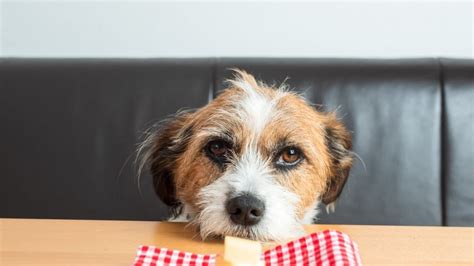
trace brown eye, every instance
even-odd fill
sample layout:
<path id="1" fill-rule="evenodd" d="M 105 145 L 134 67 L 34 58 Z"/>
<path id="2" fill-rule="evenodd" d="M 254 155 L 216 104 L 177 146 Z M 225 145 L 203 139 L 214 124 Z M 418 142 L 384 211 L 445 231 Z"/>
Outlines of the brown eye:
<path id="1" fill-rule="evenodd" d="M 209 151 L 214 155 L 217 156 L 224 156 L 227 152 L 228 149 L 226 143 L 225 143 L 222 141 L 213 141 L 208 144 Z"/>
<path id="2" fill-rule="evenodd" d="M 209 142 L 206 146 L 205 151 L 208 157 L 215 162 L 219 164 L 223 164 L 227 162 L 228 160 L 229 151 L 231 147 L 231 145 L 227 142 L 223 140 L 214 140 Z"/>
<path id="3" fill-rule="evenodd" d="M 290 168 L 288 167 L 296 166 L 303 158 L 301 151 L 297 148 L 293 147 L 287 147 L 281 151 L 279 156 L 276 162 L 277 166 L 285 168 Z"/>
<path id="4" fill-rule="evenodd" d="M 290 163 L 292 163 L 296 162 L 299 158 L 300 156 L 297 150 L 293 148 L 288 148 L 282 153 L 281 158 L 284 162 L 292 164 Z"/>

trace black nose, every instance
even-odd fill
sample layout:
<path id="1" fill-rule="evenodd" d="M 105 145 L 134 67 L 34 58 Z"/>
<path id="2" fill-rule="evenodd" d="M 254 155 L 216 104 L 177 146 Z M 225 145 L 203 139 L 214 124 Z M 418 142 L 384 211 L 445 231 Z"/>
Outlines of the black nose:
<path id="1" fill-rule="evenodd" d="M 257 198 L 251 195 L 242 195 L 237 197 L 236 197 L 229 200 L 226 205 L 226 209 L 229 214 L 231 219 L 234 223 L 243 225 L 248 226 L 257 224 L 263 216 L 265 210 L 265 206 L 263 202 Z"/>

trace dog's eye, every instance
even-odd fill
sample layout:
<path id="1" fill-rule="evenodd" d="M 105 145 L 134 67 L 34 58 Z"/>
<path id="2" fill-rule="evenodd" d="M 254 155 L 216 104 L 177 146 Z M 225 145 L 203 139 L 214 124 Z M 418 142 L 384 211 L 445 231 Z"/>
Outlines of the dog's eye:
<path id="1" fill-rule="evenodd" d="M 214 140 L 207 143 L 205 150 L 209 158 L 220 164 L 227 162 L 228 157 L 231 146 L 229 143 L 223 140 Z"/>
<path id="2" fill-rule="evenodd" d="M 228 150 L 228 146 L 226 142 L 222 141 L 212 141 L 208 143 L 208 149 L 213 155 L 218 156 L 220 157 L 225 155 L 226 154 Z"/>
<path id="3" fill-rule="evenodd" d="M 286 167 L 290 166 L 294 166 L 299 163 L 302 159 L 302 155 L 301 151 L 297 148 L 293 147 L 286 147 L 280 152 L 276 162 L 278 164 L 277 165 Z"/>
<path id="4" fill-rule="evenodd" d="M 281 159 L 285 162 L 290 164 L 296 162 L 299 158 L 299 153 L 296 149 L 292 148 L 287 148 L 289 149 L 284 150 L 281 156 Z"/>

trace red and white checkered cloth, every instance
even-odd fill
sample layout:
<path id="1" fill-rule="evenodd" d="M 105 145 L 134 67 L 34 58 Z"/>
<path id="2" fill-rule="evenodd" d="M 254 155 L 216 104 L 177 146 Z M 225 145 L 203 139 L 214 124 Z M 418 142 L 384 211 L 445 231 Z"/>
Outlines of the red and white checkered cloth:
<path id="1" fill-rule="evenodd" d="M 151 246 L 140 246 L 137 252 L 137 256 L 134 263 L 134 266 L 150 266 L 179 265 L 202 266 L 211 266 L 215 265 L 216 258 L 215 254 L 210 255 L 206 255 L 196 254 L 188 252 L 184 252 L 176 250 L 172 250 L 164 248 L 158 248 Z"/>
<path id="2" fill-rule="evenodd" d="M 262 256 L 266 266 L 281 265 L 354 265 L 362 265 L 358 249 L 357 244 L 350 239 L 348 235 L 334 230 L 326 230 L 321 232 L 312 234 L 286 244 L 278 246 L 272 249 L 265 251 Z"/>
<path id="3" fill-rule="evenodd" d="M 362 265 L 358 249 L 357 244 L 350 239 L 348 235 L 334 230 L 326 230 L 321 232 L 312 234 L 299 239 L 266 251 L 262 255 L 261 259 L 266 266 L 283 265 L 328 265 L 355 266 Z M 157 248 L 149 246 L 141 246 L 138 250 L 134 266 L 150 266 L 173 265 L 204 265 L 211 266 L 215 265 L 216 259 L 216 255 L 204 255 L 196 254 L 163 248 Z"/>

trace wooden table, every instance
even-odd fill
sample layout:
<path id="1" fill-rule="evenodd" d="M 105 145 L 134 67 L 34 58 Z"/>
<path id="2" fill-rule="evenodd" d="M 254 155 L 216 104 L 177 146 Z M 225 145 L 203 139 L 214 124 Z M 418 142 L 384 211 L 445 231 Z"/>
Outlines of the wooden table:
<path id="1" fill-rule="evenodd" d="M 222 264 L 223 246 L 223 240 L 215 240 L 203 242 L 196 235 L 192 228 L 187 228 L 181 223 L 112 221 L 60 220 L 5 219 L 0 219 L 0 265 L 131 265 L 137 248 L 140 244 L 171 248 L 200 253 L 213 253 L 218 254 L 218 264 Z M 433 227 L 371 226 L 337 225 L 311 225 L 306 227 L 308 232 L 314 232 L 329 228 L 339 230 L 346 233 L 358 243 L 364 265 L 400 264 L 425 265 L 474 265 L 473 257 L 474 228 Z"/>

